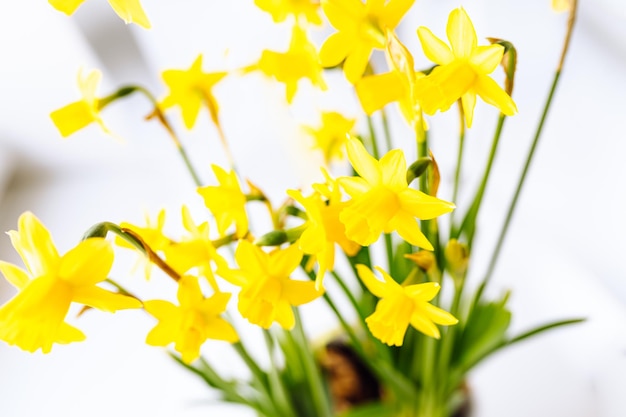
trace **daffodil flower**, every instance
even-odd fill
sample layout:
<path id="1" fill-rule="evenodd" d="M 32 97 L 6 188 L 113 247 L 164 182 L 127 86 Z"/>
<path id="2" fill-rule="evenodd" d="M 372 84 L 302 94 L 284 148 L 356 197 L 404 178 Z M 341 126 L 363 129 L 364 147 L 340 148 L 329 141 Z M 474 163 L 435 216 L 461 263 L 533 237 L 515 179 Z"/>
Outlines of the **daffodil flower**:
<path id="1" fill-rule="evenodd" d="M 504 47 L 497 44 L 485 46 L 478 46 L 476 33 L 473 24 L 463 8 L 457 8 L 450 13 L 447 25 L 447 34 L 451 48 L 435 36 L 428 28 L 420 27 L 417 32 L 425 54 L 432 61 L 438 64 L 429 75 L 418 80 L 416 87 L 422 109 L 428 114 L 433 114 L 437 111 L 446 111 L 456 100 L 461 99 L 467 125 L 471 127 L 477 94 L 486 102 L 496 107 L 503 113 L 510 116 L 517 112 L 517 107 L 509 95 L 489 76 L 501 62 L 504 52 Z"/>
<path id="2" fill-rule="evenodd" d="M 551 5 L 553 10 L 557 12 L 563 12 L 570 11 L 572 7 L 572 0 L 551 0 Z"/>
<path id="3" fill-rule="evenodd" d="M 246 69 L 248 71 L 258 69 L 266 75 L 274 78 L 279 82 L 284 83 L 286 87 L 286 98 L 288 103 L 291 103 L 297 91 L 299 81 L 304 78 L 308 79 L 313 85 L 323 90 L 327 88 L 326 84 L 322 76 L 322 68 L 316 48 L 309 40 L 304 30 L 297 25 L 293 27 L 292 36 L 289 48 L 286 52 L 277 52 L 268 50 L 264 50 L 257 64 L 253 65 Z"/>
<path id="4" fill-rule="evenodd" d="M 268 330 L 275 321 L 285 329 L 292 329 L 295 324 L 295 317 L 292 308 L 309 302 L 320 296 L 321 292 L 316 290 L 314 282 L 293 280 L 289 277 L 299 265 L 303 255 L 301 250 L 296 245 L 292 245 L 285 249 L 278 248 L 269 253 L 264 252 L 261 248 L 245 240 L 240 240 L 235 253 L 235 258 L 240 269 L 226 269 L 217 273 L 233 284 L 241 287 L 238 302 L 238 309 L 242 316 L 252 323 Z"/>
<path id="5" fill-rule="evenodd" d="M 31 352 L 41 349 L 43 353 L 49 353 L 54 343 L 65 344 L 84 340 L 85 336 L 82 331 L 64 322 L 72 301 L 105 311 L 112 312 L 122 309 L 140 308 L 142 304 L 138 299 L 104 290 L 96 285 L 106 279 L 113 262 L 113 250 L 109 242 L 101 238 L 91 238 L 83 241 L 63 256 L 59 255 L 48 231 L 32 213 L 26 212 L 19 217 L 18 231 L 9 231 L 12 244 L 24 262 L 27 272 L 10 263 L 0 261 L 0 271 L 20 292 L 0 308 L 0 339 L 11 345 L 16 345 L 22 349 Z"/>
<path id="6" fill-rule="evenodd" d="M 117 15 L 128 24 L 129 23 L 134 23 L 148 30 L 151 26 L 150 23 L 139 1 L 140 0 L 107 0 Z M 49 2 L 55 9 L 68 15 L 72 15 L 85 0 L 48 0 Z"/>
<path id="7" fill-rule="evenodd" d="M 320 59 L 324 67 L 334 67 L 344 61 L 343 68 L 345 74 L 350 83 L 355 83 L 363 74 L 367 66 L 371 54 L 374 49 L 384 49 L 386 45 L 386 32 L 395 28 L 413 4 L 415 0 L 366 0 L 364 4 L 359 0 L 322 0 L 322 7 L 332 26 L 339 30 L 327 39 L 320 50 Z"/>
<path id="8" fill-rule="evenodd" d="M 371 293 L 380 299 L 373 314 L 366 318 L 366 322 L 372 334 L 385 344 L 392 346 L 401 346 L 409 325 L 426 335 L 438 339 L 440 336 L 440 332 L 436 325 L 454 325 L 459 321 L 448 312 L 429 303 L 437 294 L 440 289 L 440 285 L 434 282 L 403 286 L 398 283 L 380 267 L 376 267 L 382 276 L 384 281 L 379 280 L 366 265 L 357 265 L 357 271 L 360 278 Z"/>
<path id="9" fill-rule="evenodd" d="M 225 310 L 231 294 L 216 291 L 210 298 L 205 298 L 202 293 L 197 278 L 190 276 L 182 276 L 178 284 L 177 297 L 179 306 L 164 300 L 149 300 L 144 303 L 144 307 L 147 312 L 158 319 L 158 323 L 147 335 L 146 341 L 147 345 L 164 347 L 174 342 L 174 349 L 181 354 L 183 362 L 189 364 L 199 357 L 202 344 L 208 339 L 220 340 L 233 343 L 239 340 L 238 336 L 233 326 L 220 316 Z"/>
<path id="10" fill-rule="evenodd" d="M 323 112 L 321 115 L 321 126 L 317 128 L 305 126 L 307 133 L 314 139 L 315 143 L 314 148 L 322 150 L 326 164 L 328 164 L 333 160 L 340 160 L 344 158 L 344 151 L 346 138 L 348 134 L 352 134 L 356 123 L 356 119 L 348 119 L 341 114 L 336 112 Z"/>
<path id="11" fill-rule="evenodd" d="M 206 207 L 210 210 L 216 219 L 218 231 L 223 237 L 231 225 L 235 225 L 237 237 L 242 238 L 248 233 L 248 219 L 245 207 L 246 203 L 246 197 L 242 190 L 236 173 L 232 170 L 228 172 L 216 165 L 212 165 L 213 171 L 217 179 L 219 185 L 201 187 L 196 190 L 204 199 Z"/>
<path id="12" fill-rule="evenodd" d="M 314 256 L 319 263 L 319 267 L 316 278 L 316 289 L 323 289 L 323 278 L 326 271 L 334 270 L 335 252 L 335 244 L 339 244 L 348 256 L 353 256 L 360 250 L 360 245 L 348 239 L 345 234 L 345 228 L 339 220 L 339 215 L 346 203 L 327 200 L 317 191 L 305 198 L 300 191 L 289 190 L 287 194 L 303 205 L 308 218 L 306 223 L 306 227 L 297 243 L 304 253 Z"/>
<path id="13" fill-rule="evenodd" d="M 81 69 L 78 74 L 77 81 L 82 98 L 59 109 L 52 112 L 50 116 L 63 138 L 67 137 L 79 130 L 93 123 L 97 123 L 105 133 L 111 133 L 105 125 L 100 116 L 100 100 L 96 97 L 97 89 L 102 77 L 101 71 L 93 70 L 84 77 Z"/>
<path id="14" fill-rule="evenodd" d="M 163 80 L 169 89 L 169 95 L 166 96 L 161 103 L 162 109 L 167 109 L 173 106 L 179 106 L 181 111 L 185 126 L 190 129 L 195 125 L 198 115 L 203 104 L 207 106 L 213 123 L 218 124 L 218 118 L 219 106 L 212 92 L 215 85 L 223 79 L 227 74 L 226 72 L 204 73 L 202 69 L 202 55 L 199 55 L 188 70 L 181 70 L 173 69 L 167 70 L 162 73 Z"/>
<path id="15" fill-rule="evenodd" d="M 421 231 L 416 219 L 428 220 L 449 212 L 455 208 L 454 204 L 441 200 L 409 187 L 406 178 L 407 165 L 403 152 L 397 149 L 390 151 L 378 161 L 372 157 L 358 140 L 349 138 L 347 144 L 348 157 L 359 177 L 344 177 L 339 179 L 339 184 L 352 198 L 340 214 L 340 221 L 345 225 L 347 237 L 361 245 L 366 246 L 376 241 L 382 233 L 390 233 L 395 230 L 407 242 L 425 249 L 431 250 L 434 248 Z"/>
<path id="16" fill-rule="evenodd" d="M 279 23 L 285 21 L 289 15 L 293 15 L 297 21 L 301 18 L 312 24 L 319 25 L 323 22 L 322 21 L 319 15 L 319 1 L 315 0 L 255 0 L 255 4 L 262 10 L 270 13 L 274 22 Z"/>

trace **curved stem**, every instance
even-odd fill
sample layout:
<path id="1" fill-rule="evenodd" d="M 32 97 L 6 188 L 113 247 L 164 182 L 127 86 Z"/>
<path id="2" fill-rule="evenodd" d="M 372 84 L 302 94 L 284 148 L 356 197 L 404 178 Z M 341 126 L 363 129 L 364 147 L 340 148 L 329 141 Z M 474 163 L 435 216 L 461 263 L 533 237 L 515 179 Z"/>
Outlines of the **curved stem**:
<path id="1" fill-rule="evenodd" d="M 456 166 L 454 181 L 453 192 L 451 201 L 456 204 L 458 197 L 462 167 L 466 131 L 465 122 L 465 117 L 462 105 L 461 106 L 460 101 L 458 106 L 460 119 L 459 132 L 459 143 Z M 454 217 L 456 211 L 452 211 L 450 215 L 450 225 L 451 231 L 454 224 Z"/>

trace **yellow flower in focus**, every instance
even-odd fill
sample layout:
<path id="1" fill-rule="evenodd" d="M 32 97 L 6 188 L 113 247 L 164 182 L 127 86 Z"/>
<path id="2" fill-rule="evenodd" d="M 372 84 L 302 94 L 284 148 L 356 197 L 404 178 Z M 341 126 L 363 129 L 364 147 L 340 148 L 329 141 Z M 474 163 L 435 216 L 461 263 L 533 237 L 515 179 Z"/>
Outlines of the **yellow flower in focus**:
<path id="1" fill-rule="evenodd" d="M 354 84 L 363 74 L 367 66 L 371 54 L 374 49 L 384 49 L 386 44 L 386 31 L 395 29 L 404 15 L 413 4 L 415 0 L 366 0 L 364 4 L 359 0 L 322 0 L 322 7 L 332 26 L 339 30 L 327 39 L 320 50 L 320 59 L 324 67 L 333 67 L 339 65 L 344 59 L 343 69 L 347 79 Z"/>
<path id="2" fill-rule="evenodd" d="M 140 0 L 108 0 L 110 5 L 119 17 L 123 19 L 127 23 L 134 23 L 148 30 L 151 26 L 150 23 L 139 1 Z M 51 5 L 56 9 L 68 15 L 72 15 L 76 10 L 85 0 L 48 0 Z"/>
<path id="3" fill-rule="evenodd" d="M 348 239 L 345 234 L 345 228 L 339 220 L 339 215 L 345 204 L 337 201 L 327 201 L 318 191 L 305 198 L 300 191 L 289 190 L 287 194 L 303 205 L 308 218 L 305 229 L 297 243 L 300 248 L 304 253 L 315 256 L 319 264 L 315 283 L 318 290 L 323 289 L 323 278 L 326 271 L 334 270 L 335 250 L 335 243 L 339 244 L 348 256 L 354 256 L 360 248 L 358 244 Z"/>
<path id="4" fill-rule="evenodd" d="M 486 102 L 496 107 L 503 113 L 510 116 L 517 113 L 517 107 L 509 95 L 489 76 L 501 62 L 504 52 L 504 47 L 497 44 L 485 46 L 478 46 L 476 32 L 469 17 L 463 8 L 457 8 L 450 13 L 447 25 L 447 34 L 451 48 L 438 38 L 427 28 L 421 26 L 417 32 L 425 54 L 432 61 L 439 65 L 427 76 L 417 80 L 416 88 L 422 108 L 427 114 L 433 114 L 437 111 L 445 111 L 460 98 L 464 110 L 467 126 L 471 127 L 477 94 Z"/>
<path id="5" fill-rule="evenodd" d="M 164 249 L 165 257 L 168 264 L 179 274 L 184 274 L 193 268 L 197 268 L 197 273 L 207 279 L 215 291 L 219 290 L 215 277 L 213 263 L 216 269 L 225 267 L 227 264 L 225 260 L 217 251 L 210 238 L 210 230 L 208 221 L 197 225 L 193 220 L 187 206 L 182 206 L 182 217 L 183 225 L 188 234 L 182 238 L 180 242 L 173 242 Z"/>
<path id="6" fill-rule="evenodd" d="M 366 246 L 376 241 L 382 233 L 390 233 L 395 230 L 407 242 L 425 249 L 432 250 L 432 246 L 421 231 L 416 219 L 426 220 L 434 218 L 453 210 L 455 205 L 409 187 L 406 178 L 407 165 L 403 152 L 397 149 L 390 151 L 378 161 L 372 157 L 358 140 L 350 138 L 347 143 L 348 157 L 359 177 L 344 177 L 339 179 L 339 184 L 352 198 L 340 214 L 340 221 L 345 225 L 347 238 Z"/>
<path id="7" fill-rule="evenodd" d="M 409 324 L 417 330 L 430 337 L 439 338 L 440 332 L 436 325 L 452 325 L 459 323 L 457 319 L 449 313 L 429 303 L 437 294 L 440 289 L 439 284 L 433 282 L 404 286 L 399 284 L 380 267 L 376 267 L 383 277 L 383 281 L 379 280 L 369 268 L 364 265 L 357 265 L 357 271 L 360 278 L 371 293 L 380 298 L 374 313 L 365 319 L 372 334 L 384 343 L 391 346 L 401 346 Z"/>
<path id="8" fill-rule="evenodd" d="M 298 26 L 294 26 L 289 48 L 285 53 L 264 50 L 258 63 L 247 70 L 258 69 L 268 76 L 273 77 L 278 81 L 286 85 L 286 100 L 291 103 L 297 91 L 298 83 L 301 79 L 306 78 L 315 86 L 323 90 L 327 88 L 326 84 L 322 76 L 322 69 L 317 51 L 314 45 L 308 39 L 305 31 Z"/>
<path id="9" fill-rule="evenodd" d="M 90 124 L 95 122 L 102 128 L 105 133 L 111 133 L 105 125 L 100 116 L 100 102 L 96 95 L 97 89 L 102 76 L 101 71 L 93 70 L 85 77 L 83 77 L 82 68 L 78 74 L 78 84 L 79 90 L 82 96 L 81 100 L 69 104 L 52 112 L 50 116 L 63 138 L 67 137 Z"/>
<path id="10" fill-rule="evenodd" d="M 262 10 L 271 14 L 275 23 L 279 23 L 285 21 L 289 15 L 293 15 L 297 22 L 300 17 L 312 24 L 318 25 L 322 23 L 322 21 L 318 13 L 319 7 L 319 1 L 315 0 L 255 0 L 255 4 Z"/>
<path id="11" fill-rule="evenodd" d="M 234 170 L 228 172 L 216 165 L 211 166 L 219 184 L 216 186 L 207 186 L 198 188 L 197 191 L 204 199 L 206 207 L 209 209 L 216 219 L 218 231 L 222 237 L 225 235 L 229 227 L 234 224 L 236 228 L 236 234 L 238 238 L 242 238 L 248 233 L 248 219 L 245 207 L 247 201 L 246 196 L 242 191 L 237 175 Z"/>
<path id="12" fill-rule="evenodd" d="M 239 340 L 238 336 L 233 326 L 220 316 L 225 310 L 231 294 L 221 292 L 217 292 L 209 298 L 204 298 L 196 277 L 184 276 L 180 278 L 177 296 L 179 307 L 165 300 L 152 300 L 144 302 L 144 307 L 147 312 L 158 319 L 158 323 L 147 335 L 146 341 L 147 345 L 164 347 L 173 342 L 175 350 L 181 354 L 183 362 L 189 364 L 200 356 L 200 348 L 207 339 L 221 340 L 233 343 Z"/>
<path id="13" fill-rule="evenodd" d="M 299 265 L 303 255 L 301 250 L 296 245 L 292 245 L 285 249 L 278 248 L 269 253 L 264 252 L 261 248 L 245 240 L 240 241 L 235 253 L 235 258 L 240 269 L 219 271 L 220 275 L 233 284 L 241 287 L 238 304 L 238 309 L 242 316 L 252 323 L 268 330 L 275 321 L 285 329 L 292 329 L 295 324 L 295 317 L 292 308 L 309 302 L 323 294 L 316 290 L 314 282 L 308 281 L 299 281 L 290 279 L 290 275 Z"/>
<path id="14" fill-rule="evenodd" d="M 356 119 L 348 119 L 339 113 L 335 112 L 324 112 L 321 114 L 322 122 L 320 127 L 316 128 L 305 126 L 306 131 L 314 138 L 315 142 L 314 148 L 322 150 L 326 164 L 330 163 L 333 159 L 341 160 L 345 157 L 343 151 L 347 135 L 353 133 L 356 122 Z"/>
<path id="15" fill-rule="evenodd" d="M 199 55 L 188 70 L 177 70 L 173 69 L 167 70 L 162 73 L 163 80 L 170 90 L 169 95 L 164 98 L 161 105 L 164 110 L 176 105 L 180 107 L 185 126 L 190 129 L 195 125 L 198 115 L 203 104 L 207 106 L 213 123 L 217 125 L 219 108 L 217 101 L 213 95 L 212 90 L 218 82 L 222 80 L 228 73 L 224 72 L 206 73 L 202 71 L 202 55 Z"/>
<path id="16" fill-rule="evenodd" d="M 552 8 L 557 12 L 563 12 L 570 11 L 572 7 L 572 0 L 552 0 L 551 3 Z"/>
<path id="17" fill-rule="evenodd" d="M 109 242 L 101 238 L 91 238 L 83 241 L 63 256 L 59 256 L 49 232 L 32 213 L 26 212 L 19 217 L 18 231 L 10 231 L 9 235 L 13 245 L 25 264 L 27 271 L 9 263 L 0 261 L 0 271 L 11 284 L 18 288 L 20 292 L 0 308 L 0 339 L 11 345 L 16 345 L 22 349 L 31 352 L 41 349 L 43 353 L 49 353 L 54 343 L 64 344 L 85 340 L 85 335 L 79 330 L 64 321 L 72 302 L 79 303 L 109 312 L 124 309 L 141 307 L 141 302 L 134 298 L 114 293 L 97 286 L 99 282 L 105 281 L 113 263 L 113 250 Z"/>

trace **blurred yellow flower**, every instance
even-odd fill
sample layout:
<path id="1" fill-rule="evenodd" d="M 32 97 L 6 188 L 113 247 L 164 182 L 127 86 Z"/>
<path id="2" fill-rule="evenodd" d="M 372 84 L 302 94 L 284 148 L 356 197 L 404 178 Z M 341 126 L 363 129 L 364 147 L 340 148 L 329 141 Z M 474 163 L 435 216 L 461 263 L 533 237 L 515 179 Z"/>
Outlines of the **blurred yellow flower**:
<path id="1" fill-rule="evenodd" d="M 390 233 L 395 230 L 407 242 L 425 249 L 431 250 L 434 248 L 421 231 L 416 219 L 426 220 L 434 218 L 453 210 L 455 205 L 409 187 L 406 178 L 407 167 L 403 151 L 396 149 L 390 151 L 378 161 L 372 157 L 358 140 L 349 137 L 347 144 L 348 157 L 359 177 L 343 177 L 338 180 L 340 185 L 352 198 L 340 214 L 340 221 L 345 225 L 347 238 L 366 246 L 376 241 L 382 233 Z"/>
<path id="2" fill-rule="evenodd" d="M 79 330 L 64 321 L 72 302 L 79 303 L 109 312 L 124 309 L 141 307 L 141 302 L 134 298 L 108 291 L 95 285 L 106 280 L 113 262 L 113 250 L 109 242 L 101 238 L 91 238 L 83 241 L 63 256 L 59 255 L 48 231 L 32 213 L 26 212 L 19 217 L 18 231 L 10 231 L 9 235 L 13 245 L 25 264 L 27 272 L 12 264 L 0 261 L 0 271 L 11 284 L 18 288 L 20 292 L 0 308 L 0 339 L 11 345 L 16 345 L 24 350 L 32 352 L 41 349 L 43 353 L 49 353 L 54 343 L 64 344 L 85 340 L 85 335 Z"/>
<path id="3" fill-rule="evenodd" d="M 485 46 L 478 46 L 476 33 L 473 24 L 463 8 L 457 8 L 450 13 L 447 25 L 447 34 L 451 48 L 438 38 L 426 27 L 420 27 L 417 32 L 425 54 L 432 61 L 438 64 L 429 75 L 418 80 L 416 87 L 422 109 L 428 114 L 433 114 L 437 111 L 446 111 L 456 100 L 461 99 L 467 126 L 471 127 L 477 94 L 486 102 L 496 107 L 503 113 L 510 116 L 517 112 L 517 107 L 509 95 L 489 76 L 501 62 L 504 52 L 504 47 L 496 44 Z"/>
<path id="4" fill-rule="evenodd" d="M 344 158 L 344 154 L 343 150 L 345 145 L 346 138 L 348 134 L 353 134 L 356 121 L 356 119 L 348 119 L 341 114 L 336 112 L 322 112 L 321 117 L 321 126 L 317 128 L 309 126 L 304 127 L 307 133 L 314 139 L 315 143 L 314 148 L 322 150 L 326 164 L 328 164 L 334 159 L 340 160 Z"/>
<path id="5" fill-rule="evenodd" d="M 292 308 L 309 302 L 320 296 L 321 292 L 316 289 L 313 281 L 300 281 L 290 279 L 290 275 L 300 264 L 303 254 L 297 245 L 292 245 L 285 249 L 278 248 L 269 253 L 264 252 L 261 248 L 245 240 L 240 240 L 235 253 L 235 258 L 240 269 L 229 269 L 217 272 L 231 283 L 242 288 L 239 295 L 238 308 L 241 315 L 251 323 L 267 329 L 275 322 L 285 329 L 292 329 L 295 324 L 295 317 Z"/>
<path id="6" fill-rule="evenodd" d="M 439 338 L 440 332 L 436 325 L 454 325 L 459 321 L 448 312 L 429 303 L 437 294 L 440 289 L 440 285 L 434 282 L 403 286 L 399 284 L 387 273 L 381 267 L 376 267 L 383 277 L 381 282 L 366 265 L 357 265 L 358 275 L 371 293 L 380 298 L 374 313 L 365 319 L 372 334 L 384 343 L 391 346 L 401 346 L 409 324 L 419 331 L 430 337 Z"/>
<path id="7" fill-rule="evenodd" d="M 338 31 L 330 36 L 324 43 L 320 51 L 320 59 L 324 67 L 332 67 L 338 65 L 344 60 L 343 69 L 347 79 L 354 84 L 363 74 L 367 66 L 371 54 L 374 49 L 384 49 L 386 44 L 386 30 L 393 30 L 413 4 L 415 0 L 366 0 L 364 4 L 359 0 L 322 0 L 322 7 L 330 22 Z"/>
<path id="8" fill-rule="evenodd" d="M 563 12 L 570 11 L 572 7 L 572 0 L 551 0 L 551 5 L 553 9 L 557 12 Z"/>
<path id="9" fill-rule="evenodd" d="M 121 18 L 127 23 L 134 23 L 148 30 L 151 26 L 150 23 L 139 1 L 140 0 L 108 0 L 111 6 L 120 18 Z M 76 10 L 85 0 L 48 0 L 51 5 L 56 9 L 68 15 L 72 15 Z"/>
<path id="10" fill-rule="evenodd" d="M 327 88 L 326 84 L 322 76 L 322 69 L 317 51 L 315 45 L 311 43 L 303 29 L 298 26 L 294 26 L 291 40 L 289 48 L 286 52 L 277 52 L 268 50 L 264 50 L 257 64 L 252 66 L 247 69 L 248 71 L 258 69 L 268 76 L 273 77 L 278 81 L 286 85 L 286 100 L 291 103 L 297 91 L 298 83 L 301 79 L 306 78 L 315 86 L 323 90 Z"/>
<path id="11" fill-rule="evenodd" d="M 170 90 L 169 95 L 164 98 L 161 104 L 162 109 L 167 109 L 175 105 L 179 106 L 181 111 L 185 126 L 190 129 L 195 125 L 200 109 L 203 104 L 207 106 L 213 123 L 218 124 L 218 117 L 219 107 L 217 101 L 213 95 L 212 90 L 218 82 L 222 80 L 228 73 L 224 72 L 206 73 L 202 71 L 202 55 L 199 55 L 188 70 L 179 70 L 173 69 L 167 70 L 162 73 L 163 80 Z"/>
<path id="12" fill-rule="evenodd" d="M 262 10 L 270 13 L 275 23 L 279 23 L 285 21 L 289 15 L 293 15 L 297 19 L 302 18 L 312 24 L 318 25 L 322 23 L 322 21 L 318 13 L 320 4 L 318 0 L 255 0 L 255 4 Z"/>
<path id="13" fill-rule="evenodd" d="M 222 237 L 225 235 L 229 227 L 234 224 L 236 228 L 236 234 L 238 238 L 242 238 L 248 233 L 248 218 L 245 206 L 246 204 L 246 196 L 242 191 L 237 175 L 234 170 L 227 172 L 222 168 L 216 165 L 212 165 L 213 171 L 217 179 L 219 185 L 215 186 L 207 186 L 198 188 L 197 191 L 204 199 L 206 207 L 209 209 L 216 219 L 218 231 Z"/>
<path id="14" fill-rule="evenodd" d="M 233 326 L 220 316 L 225 310 L 231 294 L 216 291 L 210 298 L 204 298 L 196 277 L 188 276 L 182 276 L 178 284 L 177 296 L 179 307 L 165 300 L 152 300 L 144 302 L 144 309 L 157 319 L 158 323 L 147 335 L 146 341 L 147 345 L 164 347 L 173 342 L 175 350 L 181 354 L 183 362 L 189 364 L 200 356 L 200 348 L 207 339 L 221 340 L 233 343 L 239 340 L 238 336 Z"/>
<path id="15" fill-rule="evenodd" d="M 87 126 L 92 123 L 96 123 L 102 128 L 105 133 L 111 133 L 105 125 L 100 116 L 100 101 L 96 96 L 96 92 L 102 76 L 101 72 L 97 70 L 92 70 L 85 78 L 81 69 L 78 74 L 77 78 L 79 90 L 82 96 L 80 100 L 69 104 L 52 112 L 50 116 L 53 122 L 61 134 L 64 138 Z"/>

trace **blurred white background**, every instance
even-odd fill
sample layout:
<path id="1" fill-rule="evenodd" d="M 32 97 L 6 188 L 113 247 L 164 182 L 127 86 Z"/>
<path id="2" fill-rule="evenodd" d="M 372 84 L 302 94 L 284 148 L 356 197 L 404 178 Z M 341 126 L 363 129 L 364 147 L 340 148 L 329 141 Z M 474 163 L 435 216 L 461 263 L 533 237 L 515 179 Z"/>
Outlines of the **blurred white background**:
<path id="1" fill-rule="evenodd" d="M 626 275 L 624 236 L 626 232 L 625 139 L 622 127 L 626 111 L 626 4 L 618 0 L 581 0 L 578 23 L 557 95 L 491 289 L 495 295 L 512 288 L 513 333 L 550 321 L 572 317 L 588 317 L 586 324 L 558 330 L 494 356 L 471 375 L 477 417 L 525 416 L 620 417 L 626 415 Z M 167 136 L 152 122 L 141 122 L 150 109 L 143 97 L 132 97 L 103 111 L 108 127 L 126 140 L 122 145 L 92 126 L 63 141 L 49 119 L 49 112 L 78 98 L 75 79 L 79 67 L 103 70 L 102 95 L 125 83 L 143 84 L 161 98 L 165 92 L 158 75 L 166 68 L 188 68 L 199 53 L 204 53 L 204 71 L 234 69 L 257 60 L 262 49 L 286 49 L 288 25 L 273 26 L 270 16 L 255 8 L 252 0 L 210 0 L 142 1 L 154 28 L 149 31 L 123 24 L 104 0 L 88 0 L 71 19 L 57 12 L 44 1 L 24 0 L 0 4 L 0 231 L 15 229 L 20 212 L 31 209 L 51 231 L 61 253 L 72 247 L 88 227 L 102 220 L 142 222 L 144 208 L 154 215 L 163 206 L 176 214 L 183 203 L 199 218 L 205 215 L 202 202 Z M 142 312 L 120 312 L 114 315 L 87 314 L 77 322 L 89 338 L 84 343 L 56 347 L 51 355 L 29 354 L 0 343 L 0 416 L 155 416 L 252 415 L 211 401 L 216 396 L 178 366 L 161 350 L 142 343 L 153 321 Z M 519 50 L 519 67 L 514 94 L 520 114 L 508 120 L 482 217 L 475 269 L 479 274 L 500 226 L 556 66 L 567 18 L 551 11 L 549 1 L 477 0 L 419 0 L 398 30 L 411 51 L 419 52 L 415 28 L 425 23 L 442 38 L 448 12 L 461 3 L 472 18 L 481 39 L 490 36 L 510 40 Z M 315 124 L 318 109 L 337 109 L 356 116 L 358 108 L 339 74 L 329 74 L 328 83 L 344 89 L 344 94 L 317 94 L 303 81 L 292 109 L 284 101 L 284 87 L 255 75 L 228 78 L 216 88 L 224 128 L 242 172 L 277 200 L 284 189 L 305 185 L 317 170 L 319 155 L 311 155 L 299 123 Z M 194 132 L 178 128 L 204 181 L 211 181 L 210 164 L 225 162 L 215 131 L 203 113 Z M 480 102 L 473 128 L 468 137 L 468 163 L 463 185 L 473 191 L 497 115 Z M 456 119 L 456 114 L 433 120 L 433 146 L 449 188 Z M 223 345 L 210 343 L 204 351 L 227 369 L 235 366 Z M 7 237 L 0 237 L 0 259 L 20 263 Z M 170 283 L 156 279 L 149 283 L 132 282 L 147 291 L 172 290 Z M 123 278 L 134 259 L 118 250 L 121 261 L 112 274 Z M 408 134 L 399 118 L 392 128 L 399 147 Z M 0 282 L 0 302 L 9 299 L 14 291 L 6 282 Z M 326 27 L 315 32 L 315 41 L 321 43 L 331 30 Z M 310 328 L 320 330 L 324 314 L 310 321 Z"/>

